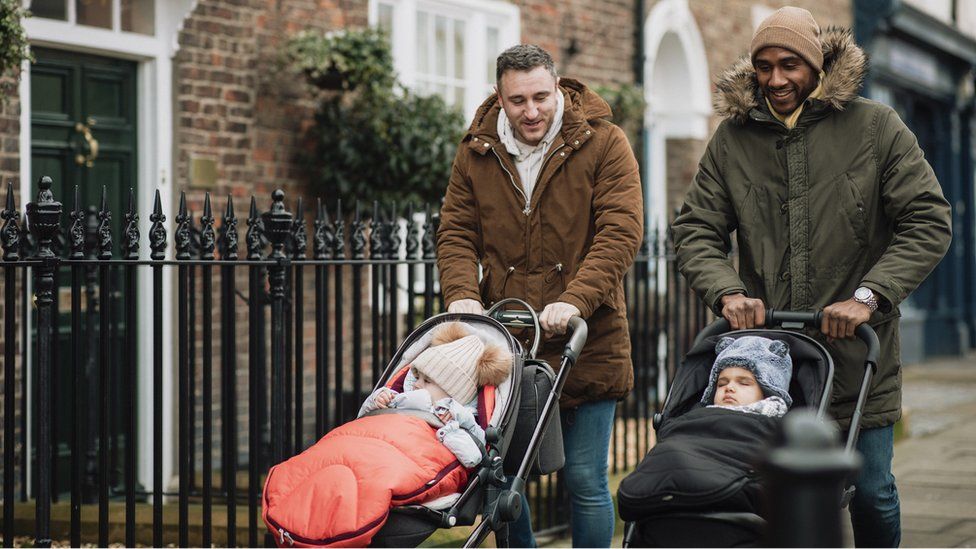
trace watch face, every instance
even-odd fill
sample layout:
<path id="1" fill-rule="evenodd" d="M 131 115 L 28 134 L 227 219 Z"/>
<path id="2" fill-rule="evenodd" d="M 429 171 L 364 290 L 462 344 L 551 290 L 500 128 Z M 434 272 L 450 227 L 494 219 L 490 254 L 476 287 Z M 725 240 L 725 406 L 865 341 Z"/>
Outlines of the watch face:
<path id="1" fill-rule="evenodd" d="M 872 294 L 871 289 L 864 287 L 860 287 L 854 292 L 854 297 L 859 300 L 866 300 L 871 298 Z"/>

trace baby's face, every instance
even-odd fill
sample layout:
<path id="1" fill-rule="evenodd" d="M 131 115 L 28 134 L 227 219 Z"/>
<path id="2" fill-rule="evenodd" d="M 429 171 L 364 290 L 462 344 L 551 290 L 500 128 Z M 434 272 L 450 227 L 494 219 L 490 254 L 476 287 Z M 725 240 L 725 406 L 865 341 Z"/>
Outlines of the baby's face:
<path id="1" fill-rule="evenodd" d="M 714 405 L 733 406 L 746 405 L 760 401 L 764 398 L 761 388 L 752 372 L 744 368 L 738 367 L 728 367 L 721 372 L 717 380 L 714 401 Z"/>
<path id="2" fill-rule="evenodd" d="M 449 396 L 441 387 L 424 374 L 414 369 L 413 373 L 416 380 L 414 384 L 414 390 L 422 389 L 425 390 L 430 394 L 432 402 L 436 402 Z"/>

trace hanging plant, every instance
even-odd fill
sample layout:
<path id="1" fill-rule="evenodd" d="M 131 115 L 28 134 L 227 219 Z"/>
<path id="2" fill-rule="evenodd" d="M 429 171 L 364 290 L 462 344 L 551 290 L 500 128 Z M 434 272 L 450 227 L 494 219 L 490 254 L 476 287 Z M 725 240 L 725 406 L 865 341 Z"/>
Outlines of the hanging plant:
<path id="1" fill-rule="evenodd" d="M 382 30 L 371 28 L 337 31 L 326 33 L 305 30 L 287 42 L 285 53 L 291 65 L 302 71 L 310 83 L 322 90 L 352 90 L 362 87 L 374 89 L 386 89 L 391 87 L 394 81 L 393 60 L 386 36 Z"/>
<path id="2" fill-rule="evenodd" d="M 0 96 L 4 103 L 13 94 L 20 79 L 21 65 L 24 60 L 33 60 L 29 47 L 29 43 L 21 21 L 30 15 L 28 11 L 22 8 L 20 0 L 0 0 Z"/>

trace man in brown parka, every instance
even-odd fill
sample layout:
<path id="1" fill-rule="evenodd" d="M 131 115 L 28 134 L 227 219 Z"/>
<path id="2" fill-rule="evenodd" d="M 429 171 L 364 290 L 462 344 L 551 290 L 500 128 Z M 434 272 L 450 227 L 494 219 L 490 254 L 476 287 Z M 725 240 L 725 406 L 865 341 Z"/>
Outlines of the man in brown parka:
<path id="1" fill-rule="evenodd" d="M 634 380 L 622 279 L 634 259 L 643 235 L 643 208 L 638 166 L 624 132 L 608 121 L 611 109 L 598 95 L 577 81 L 557 77 L 552 57 L 538 46 L 516 45 L 497 57 L 497 91 L 480 107 L 458 150 L 442 210 L 437 245 L 441 287 L 449 312 L 483 312 L 483 308 L 507 297 L 521 298 L 541 312 L 540 321 L 547 337 L 539 356 L 555 365 L 565 343 L 567 321 L 576 314 L 588 322 L 589 339 L 563 390 L 561 405 L 566 464 L 561 473 L 571 494 L 573 546 L 608 547 L 613 535 L 614 510 L 607 484 L 607 459 L 616 401 L 628 395 Z M 523 499 L 523 514 L 511 528 L 512 546 L 534 546 L 527 506 Z"/>
<path id="2" fill-rule="evenodd" d="M 673 229 L 679 268 L 708 306 L 728 320 L 734 330 L 764 325 L 764 308 L 803 310 L 823 309 L 824 319 L 818 335 L 836 362 L 830 412 L 843 429 L 849 426 L 863 374 L 866 347 L 853 338 L 855 326 L 867 322 L 876 330 L 881 346 L 877 370 L 864 408 L 857 448 L 864 458 L 850 509 L 856 546 L 895 547 L 900 543 L 900 505 L 891 466 L 894 424 L 901 415 L 901 383 L 899 305 L 935 267 L 948 248 L 951 237 L 950 207 L 913 134 L 890 107 L 857 96 L 866 70 L 866 58 L 849 31 L 830 29 L 823 33 L 808 10 L 785 6 L 760 23 L 746 57 L 719 79 L 716 104 L 724 119 L 711 139 Z M 738 272 L 728 257 L 733 230 L 739 246 Z"/>

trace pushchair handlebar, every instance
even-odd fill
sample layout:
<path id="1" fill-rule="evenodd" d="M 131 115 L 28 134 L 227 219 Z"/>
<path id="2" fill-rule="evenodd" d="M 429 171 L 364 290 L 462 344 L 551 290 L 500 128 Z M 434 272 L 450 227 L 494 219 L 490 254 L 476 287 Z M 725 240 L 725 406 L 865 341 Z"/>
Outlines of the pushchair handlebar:
<path id="1" fill-rule="evenodd" d="M 529 305 L 523 301 L 509 298 L 499 302 L 486 312 L 487 314 L 507 327 L 534 327 L 534 340 L 530 354 L 534 358 L 540 342 L 541 330 L 538 319 L 538 313 L 531 309 Z M 587 341 L 588 329 L 586 322 L 578 316 L 569 318 L 568 327 L 571 336 L 564 349 L 563 356 L 569 359 L 574 365 Z M 521 310 L 509 310 L 501 309 L 500 306 L 509 303 L 515 303 L 526 308 Z"/>
<path id="2" fill-rule="evenodd" d="M 765 328 L 781 327 L 786 328 L 795 328 L 806 327 L 817 328 L 822 324 L 823 311 L 787 311 L 767 309 L 765 315 Z M 871 365 L 872 370 L 876 370 L 880 347 L 878 338 L 872 327 L 866 323 L 858 326 L 855 330 L 855 336 L 867 346 L 867 352 L 865 362 Z M 719 335 L 731 331 L 730 323 L 722 317 L 707 326 L 696 338 L 695 344 L 710 336 Z"/>

